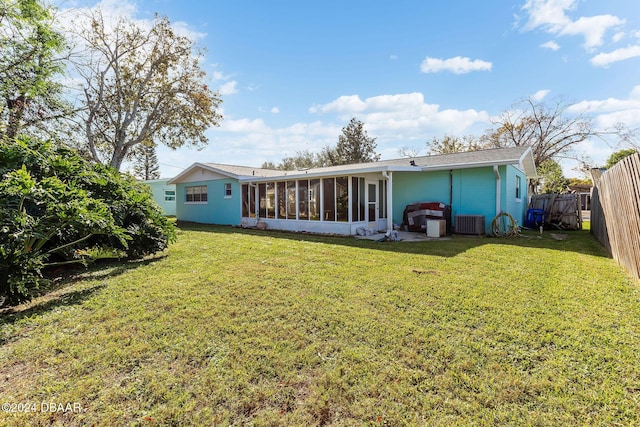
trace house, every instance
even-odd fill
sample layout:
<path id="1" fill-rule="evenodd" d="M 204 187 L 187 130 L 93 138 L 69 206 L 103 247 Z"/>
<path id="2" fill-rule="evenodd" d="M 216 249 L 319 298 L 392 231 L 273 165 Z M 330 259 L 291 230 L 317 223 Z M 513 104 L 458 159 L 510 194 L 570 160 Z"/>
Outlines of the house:
<path id="1" fill-rule="evenodd" d="M 144 183 L 148 185 L 151 189 L 154 199 L 160 206 L 163 210 L 166 216 L 176 216 L 176 185 L 167 183 L 171 179 L 167 179 L 145 180 Z"/>
<path id="2" fill-rule="evenodd" d="M 522 225 L 527 207 L 527 179 L 537 177 L 530 147 L 513 147 L 389 160 L 367 163 L 289 171 L 271 170 L 242 166 L 235 166 L 212 163 L 195 163 L 167 183 L 176 185 L 176 215 L 178 220 L 203 223 L 254 226 L 260 221 L 270 229 L 351 235 L 363 227 L 379 230 L 391 230 L 395 224 L 402 224 L 404 207 L 415 202 L 440 202 L 451 207 L 453 226 L 457 215 L 485 216 L 485 232 L 489 231 L 491 220 L 501 212 L 509 213 Z"/>

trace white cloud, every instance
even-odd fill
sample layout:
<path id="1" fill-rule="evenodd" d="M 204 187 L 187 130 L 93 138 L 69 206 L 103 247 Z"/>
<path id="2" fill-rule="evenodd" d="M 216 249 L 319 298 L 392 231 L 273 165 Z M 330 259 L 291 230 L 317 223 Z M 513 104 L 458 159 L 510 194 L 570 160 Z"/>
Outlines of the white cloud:
<path id="1" fill-rule="evenodd" d="M 626 33 L 621 31 L 619 32 L 618 32 L 612 36 L 612 40 L 615 44 L 616 43 L 622 40 L 626 37 Z"/>
<path id="2" fill-rule="evenodd" d="M 531 96 L 533 100 L 538 101 L 540 101 L 546 97 L 550 92 L 550 90 L 546 89 L 544 90 L 540 90 L 535 93 Z"/>
<path id="3" fill-rule="evenodd" d="M 602 100 L 587 100 L 576 103 L 569 108 L 567 112 L 577 113 L 586 112 L 594 116 L 596 123 L 599 127 L 606 128 L 611 127 L 619 123 L 623 123 L 632 128 L 640 126 L 640 85 L 633 87 L 627 99 L 609 98 Z"/>
<path id="4" fill-rule="evenodd" d="M 523 10 L 527 11 L 529 15 L 529 19 L 523 28 L 526 30 L 531 30 L 542 27 L 553 33 L 558 32 L 566 25 L 572 21 L 566 16 L 565 11 L 574 9 L 576 0 L 528 0 L 522 8 Z"/>
<path id="5" fill-rule="evenodd" d="M 323 105 L 314 105 L 308 110 L 312 113 L 323 112 L 321 113 L 332 112 L 341 112 L 348 111 L 356 113 L 361 111 L 366 108 L 366 104 L 360 99 L 358 95 L 351 96 L 342 96 L 331 102 L 327 104 Z"/>
<path id="6" fill-rule="evenodd" d="M 526 31 L 540 28 L 549 33 L 560 35 L 575 35 L 584 37 L 584 46 L 588 51 L 603 44 L 604 36 L 608 30 L 619 27 L 625 24 L 625 20 L 609 14 L 598 15 L 589 17 L 580 17 L 573 21 L 565 12 L 576 10 L 577 0 L 528 0 L 522 8 L 528 13 L 529 19 L 522 29 Z"/>
<path id="7" fill-rule="evenodd" d="M 198 153 L 183 156 L 191 162 L 179 163 L 185 167 L 195 160 L 259 166 L 266 161 L 278 162 L 287 156 L 303 150 L 318 152 L 325 146 L 336 144 L 342 128 L 353 116 L 363 122 L 370 136 L 376 138 L 377 150 L 385 159 L 398 157 L 398 149 L 403 146 L 422 145 L 429 139 L 447 134 L 462 135 L 470 132 L 474 125 L 480 132 L 490 125 L 488 112 L 475 110 L 441 109 L 440 105 L 427 103 L 421 93 L 383 95 L 362 99 L 357 95 L 339 97 L 330 102 L 313 106 L 310 111 L 324 116 L 322 120 L 295 123 L 284 127 L 273 127 L 264 119 L 225 117 L 219 128 L 213 128 L 206 131 L 211 143 Z M 160 162 L 176 165 L 180 156 L 167 151 L 166 158 L 159 152 Z M 176 174 L 175 170 L 168 170 L 166 174 Z M 181 147 L 180 152 L 192 151 Z"/>
<path id="8" fill-rule="evenodd" d="M 593 118 L 593 123 L 596 128 L 601 129 L 611 129 L 620 123 L 624 123 L 627 127 L 631 129 L 640 127 L 640 85 L 636 85 L 630 92 L 628 97 L 623 99 L 617 98 L 610 98 L 598 100 L 585 100 L 574 104 L 567 109 L 567 113 L 579 114 L 583 113 Z M 592 138 L 582 142 L 575 147 L 577 151 L 585 153 L 593 160 L 595 165 L 604 165 L 608 157 L 615 151 L 621 148 L 619 141 L 615 137 L 607 139 L 605 135 L 605 139 L 597 138 Z"/>
<path id="9" fill-rule="evenodd" d="M 428 57 L 426 57 L 422 63 L 420 68 L 423 73 L 434 73 L 444 71 L 450 71 L 456 74 L 464 74 L 473 71 L 490 71 L 492 68 L 492 63 L 480 59 L 472 60 L 470 58 L 458 56 L 447 59 L 443 59 Z"/>
<path id="10" fill-rule="evenodd" d="M 221 95 L 229 95 L 237 93 L 237 83 L 234 79 L 233 81 L 229 81 L 225 83 L 220 86 L 219 91 Z"/>
<path id="11" fill-rule="evenodd" d="M 582 17 L 566 25 L 559 33 L 561 35 L 582 35 L 585 39 L 584 47 L 587 49 L 591 49 L 602 45 L 603 43 L 604 34 L 611 28 L 619 27 L 625 23 L 624 20 L 609 14 L 590 17 Z"/>
<path id="12" fill-rule="evenodd" d="M 640 57 L 640 45 L 635 45 L 631 46 L 628 46 L 624 48 L 620 48 L 610 52 L 606 53 L 600 53 L 591 58 L 590 61 L 593 65 L 597 66 L 606 67 L 612 63 L 621 61 L 629 59 L 636 57 Z"/>
<path id="13" fill-rule="evenodd" d="M 423 94 L 415 92 L 405 94 L 383 95 L 367 98 L 363 100 L 357 95 L 339 97 L 335 100 L 326 104 L 313 106 L 310 112 L 323 113 L 337 113 L 342 121 L 355 117 L 364 122 L 369 131 L 375 131 L 380 138 L 401 142 L 403 138 L 411 140 L 425 138 L 429 135 L 439 135 L 447 133 L 456 134 L 461 134 L 478 123 L 488 123 L 489 115 L 484 111 L 447 109 L 441 110 L 439 105 L 426 103 Z"/>
<path id="14" fill-rule="evenodd" d="M 275 107 L 271 108 L 270 112 L 274 114 L 276 114 L 280 113 L 280 109 L 278 107 Z"/>
<path id="15" fill-rule="evenodd" d="M 551 50 L 556 51 L 560 49 L 560 45 L 554 41 L 548 41 L 548 42 L 541 44 L 540 47 L 551 49 Z"/>

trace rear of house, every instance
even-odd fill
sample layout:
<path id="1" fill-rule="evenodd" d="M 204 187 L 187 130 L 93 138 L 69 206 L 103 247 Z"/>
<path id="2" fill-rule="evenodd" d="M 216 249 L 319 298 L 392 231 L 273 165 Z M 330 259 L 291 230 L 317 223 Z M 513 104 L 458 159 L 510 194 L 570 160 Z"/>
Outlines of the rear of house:
<path id="1" fill-rule="evenodd" d="M 154 199 L 163 210 L 164 214 L 168 216 L 176 216 L 176 188 L 175 184 L 168 184 L 169 179 L 157 179 L 155 180 L 146 180 L 143 182 L 150 187 Z"/>
<path id="2" fill-rule="evenodd" d="M 279 171 L 211 163 L 195 163 L 169 182 L 176 185 L 176 215 L 179 220 L 213 224 L 254 226 L 261 222 L 269 229 L 348 235 L 354 235 L 360 227 L 382 231 L 403 223 L 403 211 L 407 205 L 419 202 L 438 202 L 450 207 L 454 228 L 456 216 L 476 215 L 485 217 L 485 233 L 493 217 L 502 212 L 508 212 L 522 225 L 527 206 L 527 179 L 536 176 L 531 151 L 526 147 L 509 148 L 381 161 L 377 162 L 293 171 Z"/>

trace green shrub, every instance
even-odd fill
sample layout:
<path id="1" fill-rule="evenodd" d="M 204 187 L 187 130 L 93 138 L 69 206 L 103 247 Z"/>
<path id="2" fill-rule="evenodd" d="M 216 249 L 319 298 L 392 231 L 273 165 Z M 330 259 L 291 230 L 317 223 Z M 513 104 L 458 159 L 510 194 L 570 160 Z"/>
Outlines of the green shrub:
<path id="1" fill-rule="evenodd" d="M 86 249 L 95 247 L 124 252 L 129 258 L 137 258 L 164 250 L 175 237 L 174 228 L 162 214 L 147 187 L 109 167 L 93 164 L 80 157 L 75 151 L 57 146 L 53 143 L 21 138 L 14 141 L 0 141 L 0 257 L 0 294 L 5 303 L 14 304 L 31 298 L 38 289 L 42 279 L 41 272 L 44 267 L 91 261 L 91 252 Z"/>

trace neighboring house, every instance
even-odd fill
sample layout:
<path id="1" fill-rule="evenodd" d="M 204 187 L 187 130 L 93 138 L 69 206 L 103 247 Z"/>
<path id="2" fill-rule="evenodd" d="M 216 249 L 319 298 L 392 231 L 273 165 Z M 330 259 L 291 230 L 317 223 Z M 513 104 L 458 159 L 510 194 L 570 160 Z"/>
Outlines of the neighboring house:
<path id="1" fill-rule="evenodd" d="M 142 182 L 146 183 L 151 188 L 154 200 L 160 205 L 163 210 L 165 215 L 170 216 L 176 216 L 176 184 L 168 184 L 169 179 L 158 179 L 156 180 L 147 180 Z"/>
<path id="2" fill-rule="evenodd" d="M 454 224 L 456 215 L 480 215 L 485 217 L 485 231 L 488 232 L 492 219 L 501 212 L 510 213 L 522 226 L 527 208 L 528 178 L 537 177 L 533 157 L 528 146 L 439 155 L 426 156 L 304 170 L 286 171 L 208 163 L 195 163 L 167 183 L 176 185 L 176 215 L 179 220 L 203 223 L 254 226 L 259 220 L 271 229 L 352 235 L 361 227 L 390 231 L 395 224 L 401 224 L 405 207 L 416 202 L 440 202 L 450 206 Z"/>

